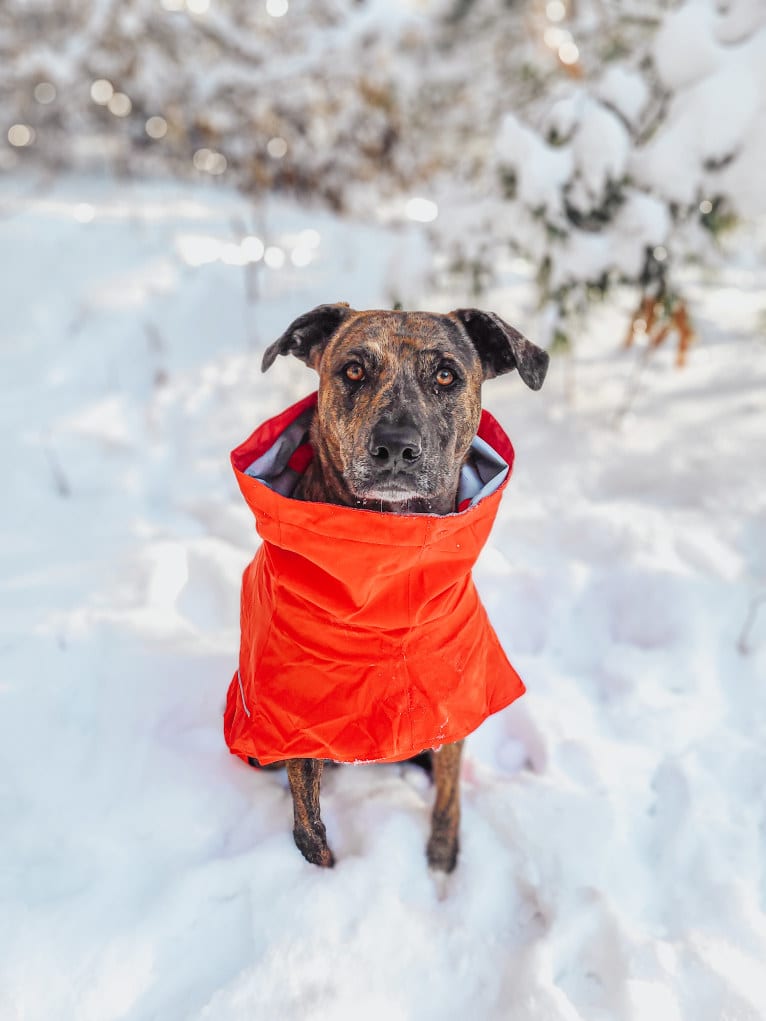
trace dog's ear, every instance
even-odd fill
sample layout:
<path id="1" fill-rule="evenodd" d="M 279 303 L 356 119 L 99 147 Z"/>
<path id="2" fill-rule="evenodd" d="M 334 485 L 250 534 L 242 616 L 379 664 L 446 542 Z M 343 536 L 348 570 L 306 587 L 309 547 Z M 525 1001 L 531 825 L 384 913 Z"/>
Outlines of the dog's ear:
<path id="1" fill-rule="evenodd" d="M 264 372 L 272 365 L 278 355 L 292 354 L 313 368 L 317 368 L 323 351 L 327 343 L 340 325 L 352 312 L 347 303 L 323 304 L 295 319 L 280 337 L 265 350 L 260 368 Z"/>
<path id="2" fill-rule="evenodd" d="M 549 363 L 549 354 L 528 340 L 514 328 L 493 313 L 472 309 L 457 309 L 449 314 L 461 323 L 479 355 L 486 380 L 510 371 L 516 368 L 525 384 L 533 390 L 539 390 L 543 384 Z"/>

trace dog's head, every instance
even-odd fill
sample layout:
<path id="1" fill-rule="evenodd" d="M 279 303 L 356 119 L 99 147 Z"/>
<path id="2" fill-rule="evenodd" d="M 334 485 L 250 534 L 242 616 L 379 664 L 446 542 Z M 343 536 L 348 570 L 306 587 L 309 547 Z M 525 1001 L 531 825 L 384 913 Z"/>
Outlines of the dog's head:
<path id="1" fill-rule="evenodd" d="M 293 354 L 320 373 L 318 405 L 312 437 L 324 462 L 334 465 L 354 499 L 397 504 L 415 499 L 436 505 L 454 501 L 460 470 L 480 421 L 482 381 L 516 369 L 524 382 L 535 391 L 543 386 L 549 356 L 494 314 L 472 309 L 460 309 L 445 315 L 419 312 L 377 311 L 358 312 L 341 303 L 320 306 L 296 319 L 265 352 L 262 367 L 265 372 L 279 355 Z"/>

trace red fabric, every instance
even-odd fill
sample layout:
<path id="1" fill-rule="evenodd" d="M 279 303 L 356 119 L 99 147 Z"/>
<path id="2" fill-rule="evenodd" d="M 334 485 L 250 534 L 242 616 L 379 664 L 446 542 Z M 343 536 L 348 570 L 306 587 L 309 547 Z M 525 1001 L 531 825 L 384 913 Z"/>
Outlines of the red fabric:
<path id="1" fill-rule="evenodd" d="M 288 466 L 299 474 L 303 474 L 313 459 L 314 455 L 313 449 L 310 443 L 305 443 L 296 448 L 288 462 Z"/>
<path id="2" fill-rule="evenodd" d="M 340 761 L 397 761 L 462 738 L 526 690 L 504 653 L 475 590 L 470 571 L 491 529 L 505 484 L 471 508 L 451 515 L 398 515 L 291 499 L 243 473 L 316 398 L 315 393 L 262 425 L 230 455 L 240 489 L 254 514 L 263 543 L 242 577 L 240 666 L 228 690 L 223 733 L 232 753 L 266 764 L 293 756 Z M 485 410 L 478 433 L 513 467 L 513 447 L 499 424 Z"/>

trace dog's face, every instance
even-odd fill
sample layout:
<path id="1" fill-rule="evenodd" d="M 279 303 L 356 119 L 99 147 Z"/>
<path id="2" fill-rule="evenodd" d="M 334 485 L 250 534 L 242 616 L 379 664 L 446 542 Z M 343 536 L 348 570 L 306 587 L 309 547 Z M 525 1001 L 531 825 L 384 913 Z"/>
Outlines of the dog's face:
<path id="1" fill-rule="evenodd" d="M 320 458 L 337 472 L 354 499 L 397 505 L 416 501 L 427 506 L 453 508 L 460 470 L 479 425 L 482 381 L 517 367 L 524 381 L 535 389 L 542 385 L 549 357 L 497 317 L 468 308 L 444 315 L 416 312 L 378 311 L 357 312 L 342 304 L 322 306 L 296 320 L 264 355 L 263 367 L 268 369 L 278 354 L 293 353 L 319 372 L 320 380 L 317 413 L 312 434 Z"/>
<path id="2" fill-rule="evenodd" d="M 393 502 L 437 498 L 452 481 L 455 466 L 460 467 L 478 427 L 482 373 L 479 356 L 455 323 L 443 316 L 377 311 L 356 316 L 338 330 L 325 349 L 319 365 L 320 379 L 317 426 L 351 490 L 357 498 Z"/>

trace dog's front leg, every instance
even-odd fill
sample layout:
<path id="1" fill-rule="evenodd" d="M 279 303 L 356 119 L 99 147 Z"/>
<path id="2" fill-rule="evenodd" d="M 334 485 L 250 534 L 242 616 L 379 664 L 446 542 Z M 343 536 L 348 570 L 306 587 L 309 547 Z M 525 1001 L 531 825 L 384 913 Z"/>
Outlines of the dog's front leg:
<path id="1" fill-rule="evenodd" d="M 323 764 L 322 760 L 304 759 L 290 759 L 286 764 L 288 778 L 293 798 L 294 816 L 294 839 L 297 846 L 308 862 L 323 867 L 333 867 L 334 858 L 327 844 L 325 827 L 320 816 L 320 786 Z"/>
<path id="2" fill-rule="evenodd" d="M 427 856 L 429 864 L 432 868 L 449 873 L 455 868 L 459 847 L 458 835 L 460 816 L 459 772 L 463 740 L 445 746 L 432 753 L 433 773 L 436 790 L 436 795 L 432 818 L 432 828 L 427 847 Z"/>

